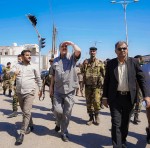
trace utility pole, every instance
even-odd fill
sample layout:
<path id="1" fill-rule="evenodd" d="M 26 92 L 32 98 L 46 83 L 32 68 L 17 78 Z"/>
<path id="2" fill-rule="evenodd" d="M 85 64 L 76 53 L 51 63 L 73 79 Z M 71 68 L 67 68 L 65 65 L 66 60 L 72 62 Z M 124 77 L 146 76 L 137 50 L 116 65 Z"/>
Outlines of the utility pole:
<path id="1" fill-rule="evenodd" d="M 94 47 L 96 47 L 97 43 L 103 43 L 100 41 L 89 41 L 93 43 L 94 43 Z"/>
<path id="2" fill-rule="evenodd" d="M 54 24 L 53 25 L 53 29 L 52 42 L 52 51 L 51 58 L 54 58 L 54 55 L 57 49 L 56 48 L 56 40 L 57 30 Z"/>
<path id="3" fill-rule="evenodd" d="M 125 1 L 127 0 L 122 0 L 118 1 L 114 0 L 110 2 L 113 4 L 121 4 L 123 7 L 124 12 L 124 16 L 125 28 L 126 40 L 127 46 L 128 44 L 128 31 L 127 20 L 126 11 L 128 4 L 133 3 L 139 2 L 139 0 L 133 0 L 129 1 L 131 0 Z"/>

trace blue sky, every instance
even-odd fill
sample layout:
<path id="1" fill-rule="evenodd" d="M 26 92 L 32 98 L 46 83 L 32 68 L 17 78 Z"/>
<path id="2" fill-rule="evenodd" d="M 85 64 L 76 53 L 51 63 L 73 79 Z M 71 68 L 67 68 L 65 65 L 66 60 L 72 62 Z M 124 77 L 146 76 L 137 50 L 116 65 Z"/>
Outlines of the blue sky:
<path id="1" fill-rule="evenodd" d="M 47 54 L 51 48 L 52 36 L 52 28 L 53 22 L 56 26 L 58 31 L 57 45 L 64 40 L 68 40 L 72 41 L 80 46 L 82 50 L 82 59 L 88 58 L 89 47 L 93 46 L 95 41 L 101 41 L 101 43 L 97 43 L 98 52 L 97 57 L 103 59 L 116 57 L 114 50 L 114 44 L 119 40 L 125 40 L 125 33 L 124 14 L 122 6 L 119 4 L 111 4 L 109 0 L 12 0 L 1 0 L 0 3 L 1 7 L 0 12 L 0 45 L 11 45 L 15 42 L 19 45 L 33 43 L 38 43 L 37 36 L 31 24 L 28 20 L 25 15 L 30 13 L 36 16 L 38 20 L 37 28 L 42 36 L 46 38 L 46 47 L 42 49 L 42 54 Z M 129 56 L 134 56 L 138 54 L 145 55 L 150 54 L 150 0 L 141 0 L 137 3 L 132 3 L 127 6 L 127 21 L 128 27 L 129 49 Z"/>

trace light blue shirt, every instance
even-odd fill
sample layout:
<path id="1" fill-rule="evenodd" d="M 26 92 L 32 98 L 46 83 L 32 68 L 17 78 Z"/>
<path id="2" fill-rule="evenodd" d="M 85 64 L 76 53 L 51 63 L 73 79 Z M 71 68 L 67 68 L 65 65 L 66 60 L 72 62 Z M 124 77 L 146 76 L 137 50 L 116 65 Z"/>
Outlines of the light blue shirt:
<path id="1" fill-rule="evenodd" d="M 57 93 L 62 94 L 66 94 L 71 93 L 69 92 L 76 90 L 74 89 L 78 88 L 78 79 L 76 71 L 76 64 L 77 60 L 74 56 L 74 54 L 71 56 L 67 56 L 63 58 L 60 57 L 60 56 L 54 59 L 50 73 L 50 74 L 54 76 L 54 93 L 59 94 Z"/>

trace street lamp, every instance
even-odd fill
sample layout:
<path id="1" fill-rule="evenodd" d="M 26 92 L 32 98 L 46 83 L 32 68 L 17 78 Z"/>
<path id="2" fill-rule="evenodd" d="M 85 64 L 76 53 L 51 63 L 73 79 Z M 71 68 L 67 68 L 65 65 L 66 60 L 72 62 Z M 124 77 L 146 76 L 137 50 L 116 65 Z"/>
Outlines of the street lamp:
<path id="1" fill-rule="evenodd" d="M 39 70 L 41 70 L 40 66 L 41 60 L 41 48 L 44 48 L 45 46 L 45 38 L 42 38 L 36 27 L 37 21 L 36 17 L 34 15 L 28 14 L 27 17 L 31 23 L 34 28 L 36 32 L 38 37 L 39 47 Z"/>
<path id="2" fill-rule="evenodd" d="M 94 42 L 94 47 L 96 47 L 97 43 L 103 43 L 101 41 L 89 41 L 93 43 Z"/>
<path id="3" fill-rule="evenodd" d="M 126 37 L 126 41 L 128 46 L 128 29 L 126 15 L 126 9 L 128 4 L 133 3 L 139 2 L 139 0 L 133 0 L 131 1 L 127 0 L 129 1 L 125 0 L 119 1 L 114 0 L 110 2 L 113 4 L 121 4 L 123 6 L 124 12 L 124 17 L 125 25 Z"/>

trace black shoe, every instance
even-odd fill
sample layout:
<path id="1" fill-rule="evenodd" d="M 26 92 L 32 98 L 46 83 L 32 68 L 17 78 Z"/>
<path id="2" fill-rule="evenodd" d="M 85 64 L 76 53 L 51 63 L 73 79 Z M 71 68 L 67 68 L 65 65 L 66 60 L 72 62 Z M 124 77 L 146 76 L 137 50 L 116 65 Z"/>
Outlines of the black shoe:
<path id="1" fill-rule="evenodd" d="M 24 138 L 24 134 L 20 134 L 15 143 L 15 145 L 21 145 L 23 142 Z"/>
<path id="2" fill-rule="evenodd" d="M 122 144 L 122 148 L 127 148 L 127 146 L 126 142 Z"/>
<path id="3" fill-rule="evenodd" d="M 60 126 L 55 125 L 57 126 L 55 126 L 55 131 L 58 132 L 60 131 Z"/>
<path id="4" fill-rule="evenodd" d="M 31 126 L 29 126 L 29 127 L 31 131 L 31 133 L 34 129 L 33 125 Z"/>
<path id="5" fill-rule="evenodd" d="M 146 128 L 147 138 L 147 143 L 150 144 L 150 133 L 149 128 Z"/>
<path id="6" fill-rule="evenodd" d="M 8 115 L 8 118 L 12 118 L 17 116 L 18 115 L 17 111 L 14 111 L 12 114 Z"/>
<path id="7" fill-rule="evenodd" d="M 34 129 L 34 127 L 33 126 L 29 126 L 26 131 L 25 134 L 30 134 L 30 131 L 31 133 Z"/>
<path id="8" fill-rule="evenodd" d="M 64 142 L 68 142 L 69 140 L 69 139 L 68 135 L 64 134 L 62 136 L 61 134 L 61 138 Z"/>

